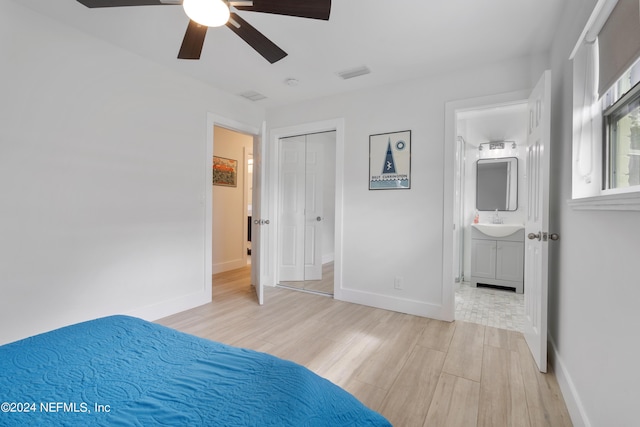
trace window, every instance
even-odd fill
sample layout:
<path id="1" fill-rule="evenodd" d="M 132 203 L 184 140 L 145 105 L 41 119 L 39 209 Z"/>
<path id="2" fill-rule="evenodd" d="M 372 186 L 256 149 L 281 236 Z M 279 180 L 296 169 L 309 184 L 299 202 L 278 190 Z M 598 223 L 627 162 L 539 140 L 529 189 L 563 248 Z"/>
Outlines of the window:
<path id="1" fill-rule="evenodd" d="M 578 209 L 609 209 L 640 210 L 640 2 L 636 0 L 599 0 L 571 56 L 574 68 L 573 153 L 572 200 L 569 204 Z"/>
<path id="2" fill-rule="evenodd" d="M 627 189 L 640 185 L 640 84 L 640 60 L 627 72 L 616 83 L 605 95 L 603 103 L 605 110 L 603 111 L 605 128 L 605 162 L 604 190 Z M 609 103 L 613 104 L 607 107 Z"/>

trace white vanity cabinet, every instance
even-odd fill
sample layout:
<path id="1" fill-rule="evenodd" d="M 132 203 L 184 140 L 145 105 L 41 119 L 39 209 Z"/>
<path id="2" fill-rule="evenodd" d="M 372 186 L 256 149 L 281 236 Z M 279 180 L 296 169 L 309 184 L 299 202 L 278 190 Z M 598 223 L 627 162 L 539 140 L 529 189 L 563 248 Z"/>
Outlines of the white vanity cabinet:
<path id="1" fill-rule="evenodd" d="M 471 280 L 472 286 L 477 287 L 478 283 L 482 284 L 495 285 L 514 288 L 517 293 L 523 293 L 524 271 L 524 229 L 520 229 L 512 234 L 501 237 L 495 237 L 483 233 L 474 227 L 470 227 L 472 231 L 471 264 Z"/>

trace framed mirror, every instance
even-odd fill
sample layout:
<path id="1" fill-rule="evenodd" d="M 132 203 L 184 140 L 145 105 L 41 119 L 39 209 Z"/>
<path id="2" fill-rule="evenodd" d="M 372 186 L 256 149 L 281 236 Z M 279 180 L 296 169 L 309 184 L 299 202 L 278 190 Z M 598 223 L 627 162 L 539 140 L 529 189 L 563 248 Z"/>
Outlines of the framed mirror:
<path id="1" fill-rule="evenodd" d="M 481 159 L 477 161 L 476 205 L 476 209 L 480 211 L 515 211 L 518 207 L 518 159 L 514 157 L 509 158 L 489 159 Z"/>

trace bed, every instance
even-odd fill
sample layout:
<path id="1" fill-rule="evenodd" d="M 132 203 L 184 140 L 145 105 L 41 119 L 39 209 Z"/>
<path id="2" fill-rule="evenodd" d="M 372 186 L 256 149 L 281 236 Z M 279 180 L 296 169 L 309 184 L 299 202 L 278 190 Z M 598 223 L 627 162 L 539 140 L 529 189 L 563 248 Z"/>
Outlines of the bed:
<path id="1" fill-rule="evenodd" d="M 230 346 L 182 333 L 172 329 L 129 316 L 111 316 L 69 326 L 12 343 L 0 347 L 0 426 L 33 425 L 222 426 L 391 426 L 384 417 L 366 407 L 349 393 L 300 365 L 266 354 Z"/>

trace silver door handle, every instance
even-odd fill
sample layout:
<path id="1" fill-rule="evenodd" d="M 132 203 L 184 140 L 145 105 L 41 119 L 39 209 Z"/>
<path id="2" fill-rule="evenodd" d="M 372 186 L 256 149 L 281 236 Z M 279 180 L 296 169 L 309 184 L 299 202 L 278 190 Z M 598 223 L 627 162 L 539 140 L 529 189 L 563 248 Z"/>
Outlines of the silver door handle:
<path id="1" fill-rule="evenodd" d="M 539 242 L 541 239 L 541 234 L 539 231 L 537 234 L 531 233 L 528 234 L 528 239 L 533 240 L 537 239 Z"/>
<path id="2" fill-rule="evenodd" d="M 322 219 L 319 215 L 316 219 L 319 223 Z"/>
<path id="3" fill-rule="evenodd" d="M 555 241 L 559 240 L 559 234 L 555 233 L 553 233 L 549 235 L 549 238 L 554 241 Z"/>

